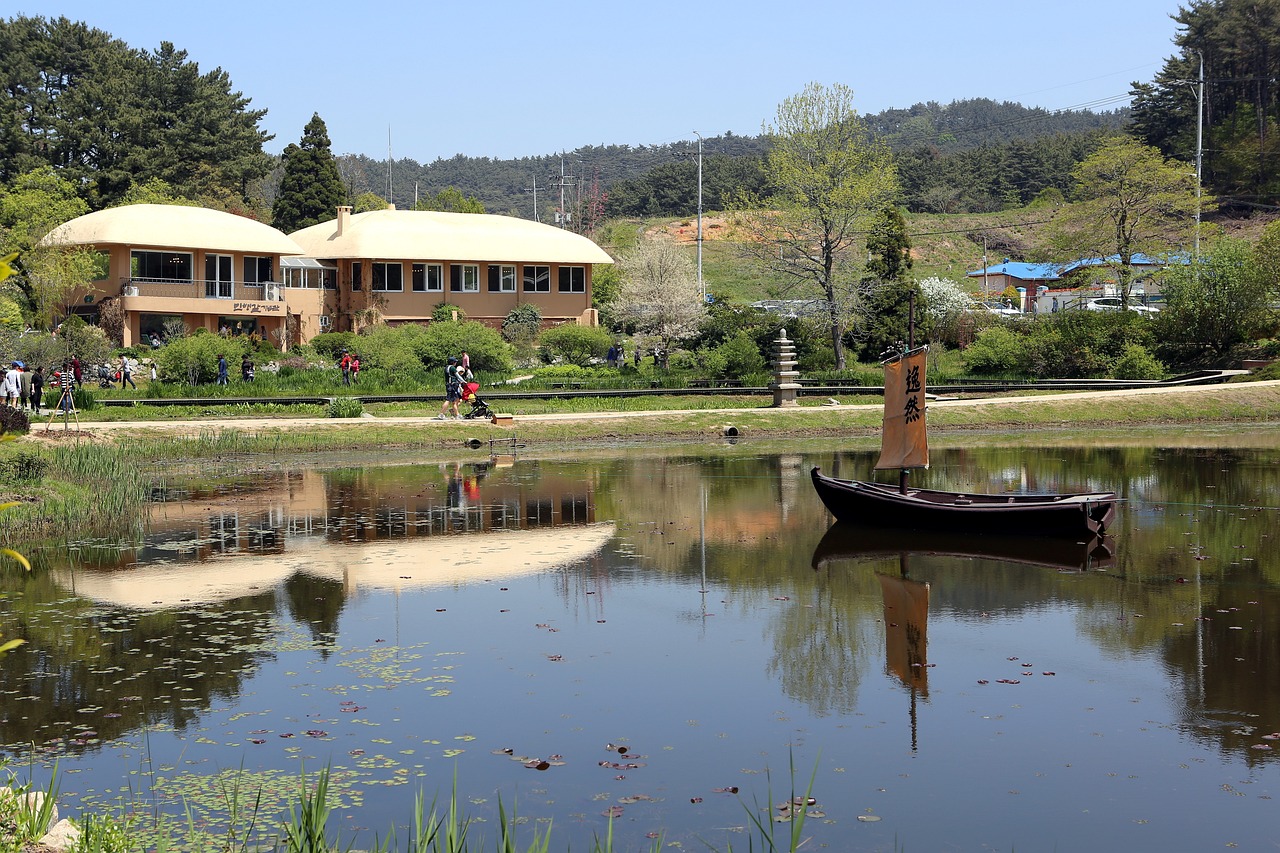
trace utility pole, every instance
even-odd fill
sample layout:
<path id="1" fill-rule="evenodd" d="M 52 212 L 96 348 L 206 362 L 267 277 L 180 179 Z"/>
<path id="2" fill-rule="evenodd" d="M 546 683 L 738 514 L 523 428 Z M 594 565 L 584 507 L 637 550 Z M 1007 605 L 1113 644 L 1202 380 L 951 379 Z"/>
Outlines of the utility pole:
<path id="1" fill-rule="evenodd" d="M 531 189 L 533 197 L 533 218 L 535 222 L 540 222 L 540 217 L 537 198 L 538 186 L 535 173 L 533 180 L 533 184 Z"/>
<path id="2" fill-rule="evenodd" d="M 560 226 L 563 229 L 567 228 L 567 222 L 569 218 L 565 210 L 565 188 L 573 185 L 574 176 L 565 174 L 563 151 L 560 157 L 560 173 L 556 184 L 559 188 L 559 208 L 557 214 L 557 219 Z"/>
<path id="3" fill-rule="evenodd" d="M 703 226 L 702 222 L 703 202 L 703 136 L 695 130 L 694 132 L 698 139 L 697 177 L 698 181 L 697 212 L 697 278 L 700 297 L 705 303 L 706 291 L 703 276 Z"/>
<path id="4" fill-rule="evenodd" d="M 697 261 L 697 280 L 700 297 L 705 301 L 706 293 L 705 284 L 703 276 L 703 147 L 703 136 L 696 130 L 692 132 L 698 137 L 697 160 L 697 224 L 696 239 Z M 675 156 L 680 157 L 689 156 L 690 152 L 675 152 Z"/>
<path id="5" fill-rule="evenodd" d="M 1200 246 L 1201 215 L 1203 132 L 1203 103 L 1205 82 L 1203 52 L 1196 50 L 1199 57 L 1199 67 L 1197 93 L 1197 124 L 1196 147 L 1196 198 L 1194 260 L 1196 267 L 1196 275 L 1199 276 Z"/>

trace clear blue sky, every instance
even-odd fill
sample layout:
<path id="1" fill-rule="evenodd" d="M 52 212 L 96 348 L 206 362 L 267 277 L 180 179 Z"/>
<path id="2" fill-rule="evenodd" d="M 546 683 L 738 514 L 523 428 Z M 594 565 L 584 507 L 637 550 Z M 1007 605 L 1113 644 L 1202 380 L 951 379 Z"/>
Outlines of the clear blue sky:
<path id="1" fill-rule="evenodd" d="M 227 0 L 175 3 L 170 0 L 18 0 L 3 17 L 19 14 L 79 19 L 137 48 L 152 50 L 170 40 L 206 71 L 221 66 L 254 107 L 268 110 L 262 126 L 276 137 L 266 147 L 274 153 L 297 139 L 314 111 L 326 121 L 335 152 L 386 157 L 389 130 L 393 155 L 425 163 L 459 154 L 505 158 L 545 155 L 590 144 L 661 144 L 723 133 L 757 135 L 781 101 L 813 82 L 851 86 L 859 112 L 978 97 L 1053 109 L 1122 107 L 1132 80 L 1149 81 L 1173 51 L 1175 0 L 969 0 L 810 0 L 766 4 L 758 0 L 674 2 L 459 0 L 374 0 L 348 3 Z"/>

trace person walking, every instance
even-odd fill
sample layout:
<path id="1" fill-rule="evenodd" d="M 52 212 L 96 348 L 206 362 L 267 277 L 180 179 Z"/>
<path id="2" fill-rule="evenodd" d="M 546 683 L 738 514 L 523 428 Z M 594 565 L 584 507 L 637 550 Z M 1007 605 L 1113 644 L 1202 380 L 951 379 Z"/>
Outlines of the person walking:
<path id="1" fill-rule="evenodd" d="M 460 418 L 459 407 L 459 402 L 461 398 L 461 378 L 458 367 L 458 359 L 450 355 L 445 371 L 445 400 L 442 405 L 441 414 L 435 419 L 442 420 L 448 419 L 448 410 L 452 408 L 453 418 Z"/>
<path id="2" fill-rule="evenodd" d="M 83 379 L 82 366 L 78 356 L 73 356 L 70 363 L 72 377 L 77 388 L 81 387 L 83 383 Z"/>
<path id="3" fill-rule="evenodd" d="M 348 387 L 351 383 L 351 365 L 352 359 L 350 354 L 345 350 L 343 350 L 339 364 L 340 369 L 342 373 L 343 385 Z"/>
<path id="4" fill-rule="evenodd" d="M 3 383 L 4 387 L 5 405 L 12 407 L 16 407 L 20 396 L 20 370 L 18 366 L 18 361 L 13 361 L 5 375 Z"/>
<path id="5" fill-rule="evenodd" d="M 243 382 L 249 382 L 253 381 L 255 373 L 253 362 L 249 358 L 248 354 L 245 354 L 242 359 L 241 369 Z"/>
<path id="6" fill-rule="evenodd" d="M 44 391 L 45 379 L 42 366 L 37 366 L 31 378 L 31 403 L 33 412 L 39 414 L 41 409 L 42 401 L 42 396 Z"/>
<path id="7" fill-rule="evenodd" d="M 358 383 L 358 379 L 361 365 L 358 353 L 353 355 L 351 361 L 351 374 L 353 383 Z"/>
<path id="8" fill-rule="evenodd" d="M 216 385 L 225 386 L 229 384 L 229 368 L 224 354 L 219 354 L 217 364 L 217 372 Z"/>
<path id="9" fill-rule="evenodd" d="M 126 383 L 136 391 L 137 387 L 132 377 L 132 369 L 127 355 L 122 355 L 120 362 L 120 373 L 121 389 L 124 389 Z"/>
<path id="10" fill-rule="evenodd" d="M 31 380 L 31 375 L 27 371 L 25 365 L 21 360 L 17 362 L 20 372 L 19 380 L 20 380 L 19 406 L 25 410 L 29 407 L 32 389 Z"/>

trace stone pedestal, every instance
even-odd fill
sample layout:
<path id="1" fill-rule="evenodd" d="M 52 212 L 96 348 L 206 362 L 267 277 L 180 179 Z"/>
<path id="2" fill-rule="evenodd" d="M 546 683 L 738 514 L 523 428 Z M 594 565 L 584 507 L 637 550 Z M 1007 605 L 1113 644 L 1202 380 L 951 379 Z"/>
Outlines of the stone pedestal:
<path id="1" fill-rule="evenodd" d="M 793 407 L 798 405 L 797 392 L 802 387 L 798 382 L 799 372 L 794 369 L 796 365 L 794 342 L 788 339 L 785 328 L 780 330 L 779 336 L 773 343 L 773 353 L 774 381 L 768 386 L 773 392 L 773 407 Z"/>

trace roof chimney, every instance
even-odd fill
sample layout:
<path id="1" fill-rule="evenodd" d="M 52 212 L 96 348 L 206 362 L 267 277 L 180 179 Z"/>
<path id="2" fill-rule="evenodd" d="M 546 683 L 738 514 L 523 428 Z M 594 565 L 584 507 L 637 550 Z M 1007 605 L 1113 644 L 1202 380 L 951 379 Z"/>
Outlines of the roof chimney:
<path id="1" fill-rule="evenodd" d="M 352 211 L 352 206 L 343 205 L 337 207 L 337 219 L 336 236 L 342 236 L 349 222 Z"/>

